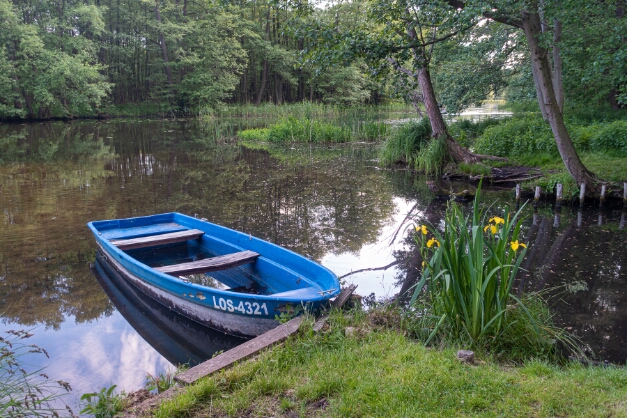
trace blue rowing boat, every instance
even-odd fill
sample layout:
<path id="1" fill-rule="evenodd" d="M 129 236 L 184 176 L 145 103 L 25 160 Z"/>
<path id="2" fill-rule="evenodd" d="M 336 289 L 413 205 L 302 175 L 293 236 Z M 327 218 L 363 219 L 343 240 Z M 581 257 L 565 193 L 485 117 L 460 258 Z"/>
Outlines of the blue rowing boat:
<path id="1" fill-rule="evenodd" d="M 168 213 L 142 217 L 89 222 L 88 226 L 95 236 L 101 256 L 124 278 L 146 295 L 174 311 L 202 324 L 229 334 L 244 337 L 254 337 L 276 327 L 282 314 L 292 315 L 303 310 L 317 310 L 340 292 L 339 281 L 334 273 L 320 265 L 291 251 L 247 234 L 178 213 Z"/>

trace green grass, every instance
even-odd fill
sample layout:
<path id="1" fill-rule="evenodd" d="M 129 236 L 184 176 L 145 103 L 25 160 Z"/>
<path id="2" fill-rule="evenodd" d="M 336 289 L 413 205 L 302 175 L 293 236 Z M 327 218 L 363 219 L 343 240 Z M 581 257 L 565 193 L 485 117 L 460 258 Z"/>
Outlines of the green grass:
<path id="1" fill-rule="evenodd" d="M 541 186 L 543 191 L 554 192 L 556 185 L 561 183 L 564 187 L 563 192 L 564 199 L 574 198 L 578 196 L 579 188 L 567 171 L 559 155 L 544 153 L 540 153 L 532 155 L 524 155 L 510 156 L 507 164 L 492 162 L 485 162 L 494 166 L 515 165 L 539 168 L 543 174 L 542 178 L 533 179 L 523 184 L 526 187 Z M 580 157 L 584 165 L 599 178 L 610 183 L 609 190 L 621 191 L 623 182 L 627 181 L 627 158 L 600 152 L 588 152 L 580 152 Z"/>
<path id="2" fill-rule="evenodd" d="M 214 416 L 286 417 L 290 416 L 371 417 L 412 416 L 626 416 L 627 370 L 614 368 L 585 368 L 576 364 L 561 367 L 538 361 L 531 361 L 520 367 L 497 364 L 487 359 L 475 367 L 457 362 L 453 348 L 441 351 L 426 348 L 403 334 L 398 328 L 382 326 L 381 323 L 400 322 L 399 317 L 386 314 L 352 312 L 346 316 L 336 313 L 331 316 L 329 329 L 321 334 L 303 331 L 299 337 L 215 376 L 204 379 L 186 389 L 183 393 L 160 405 L 154 416 L 161 417 Z M 345 326 L 357 326 L 360 330 L 355 337 L 345 337 Z"/>

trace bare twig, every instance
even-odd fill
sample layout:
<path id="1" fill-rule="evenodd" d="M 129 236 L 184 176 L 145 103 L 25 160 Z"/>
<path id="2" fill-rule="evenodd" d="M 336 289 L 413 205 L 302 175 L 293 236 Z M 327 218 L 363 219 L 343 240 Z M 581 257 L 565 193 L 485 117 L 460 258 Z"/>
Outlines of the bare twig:
<path id="1" fill-rule="evenodd" d="M 397 260 L 385 266 L 376 268 L 367 268 L 354 271 L 351 272 L 339 277 L 338 279 L 341 279 L 354 274 L 366 271 L 372 271 L 385 270 L 400 263 L 405 260 Z"/>

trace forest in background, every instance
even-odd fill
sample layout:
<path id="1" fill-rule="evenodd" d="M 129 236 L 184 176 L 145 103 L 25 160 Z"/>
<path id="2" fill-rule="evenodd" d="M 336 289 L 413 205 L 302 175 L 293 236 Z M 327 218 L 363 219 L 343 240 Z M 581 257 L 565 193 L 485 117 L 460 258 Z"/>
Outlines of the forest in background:
<path id="1" fill-rule="evenodd" d="M 0 117 L 42 119 L 53 117 L 104 116 L 123 112 L 125 108 L 139 106 L 149 114 L 192 115 L 227 104 L 286 103 L 316 101 L 345 105 L 364 103 L 377 104 L 392 98 L 410 101 L 421 93 L 415 79 L 402 72 L 414 64 L 407 43 L 394 38 L 392 21 L 403 23 L 400 2 L 359 0 L 319 5 L 291 0 L 234 1 L 190 0 L 43 0 L 0 0 Z M 428 64 L 439 101 L 453 112 L 491 96 L 505 94 L 509 100 L 534 100 L 536 95 L 525 38 L 521 30 L 482 16 L 479 2 L 457 2 L 464 6 L 466 18 L 450 17 L 456 14 L 449 0 L 424 6 L 415 1 L 406 4 L 421 11 L 422 37 L 433 36 Z M 553 17 L 539 40 L 549 47 L 561 49 L 564 90 L 567 100 L 586 105 L 607 105 L 617 109 L 626 102 L 627 61 L 625 1 L 542 1 L 545 15 Z M 520 4 L 496 1 L 493 9 L 514 15 Z M 552 29 L 559 16 L 559 32 Z"/>

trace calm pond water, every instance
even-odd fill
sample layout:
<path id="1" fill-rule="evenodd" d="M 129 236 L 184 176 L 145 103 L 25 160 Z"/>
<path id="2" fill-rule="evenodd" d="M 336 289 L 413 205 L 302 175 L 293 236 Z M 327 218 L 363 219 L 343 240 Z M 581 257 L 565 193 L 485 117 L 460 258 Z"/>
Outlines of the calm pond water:
<path id="1" fill-rule="evenodd" d="M 426 220 L 438 224 L 447 204 L 434 198 L 422 179 L 407 171 L 380 170 L 377 166 L 377 144 L 330 146 L 291 145 L 264 149 L 248 148 L 216 137 L 216 128 L 189 121 L 122 121 L 0 125 L 0 314 L 2 318 L 0 330 L 29 329 L 35 334 L 31 341 L 46 348 L 51 358 L 29 357 L 31 367 L 46 365 L 46 374 L 70 382 L 74 391 L 66 400 L 75 410 L 80 394 L 113 384 L 129 392 L 143 386 L 146 373 L 156 374 L 181 362 L 199 362 L 242 341 L 192 324 L 135 293 L 96 260 L 95 243 L 85 225 L 90 220 L 130 217 L 170 211 L 182 212 L 258 236 L 317 260 L 341 276 L 352 271 L 411 259 L 387 270 L 358 273 L 344 279 L 348 283 L 357 283 L 359 294 L 392 298 L 416 276 L 404 230 L 414 221 Z M 627 312 L 624 302 L 627 276 L 622 266 L 627 259 L 625 216 L 619 208 L 588 208 L 580 213 L 564 206 L 558 220 L 551 205 L 543 205 L 534 216 L 532 207 L 526 207 L 525 241 L 532 244 L 525 266 L 524 286 L 529 289 L 562 286 L 561 297 L 552 301 L 557 323 L 570 328 L 586 342 L 597 358 L 623 363 L 627 357 Z M 493 210 L 512 203 L 512 191 L 488 192 L 484 197 L 487 203 L 499 199 Z M 472 188 L 465 184 L 444 184 L 444 188 Z"/>

